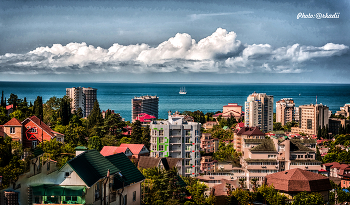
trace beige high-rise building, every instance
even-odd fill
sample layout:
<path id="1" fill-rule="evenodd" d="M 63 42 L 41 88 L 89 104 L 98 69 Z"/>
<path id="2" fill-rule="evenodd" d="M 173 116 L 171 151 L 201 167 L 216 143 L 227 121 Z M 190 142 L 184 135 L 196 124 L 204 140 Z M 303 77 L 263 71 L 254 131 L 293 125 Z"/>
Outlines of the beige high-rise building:
<path id="1" fill-rule="evenodd" d="M 255 93 L 255 92 L 248 96 L 246 103 L 245 101 L 245 126 L 248 127 L 258 127 L 265 133 L 273 130 L 273 96 L 269 95 L 266 95 L 266 93 Z"/>
<path id="2" fill-rule="evenodd" d="M 299 106 L 299 127 L 292 127 L 292 132 L 295 133 L 300 133 L 300 132 L 311 135 L 317 135 L 317 131 L 320 126 L 321 130 L 323 127 L 328 126 L 329 122 L 329 109 L 326 105 L 318 104 L 312 104 L 308 105 L 305 105 Z"/>
<path id="3" fill-rule="evenodd" d="M 66 88 L 66 95 L 72 100 L 71 103 L 71 112 L 73 112 L 79 108 L 81 108 L 83 112 L 83 117 L 87 117 L 90 113 L 93 108 L 94 103 L 97 99 L 97 89 L 89 87 L 88 88 L 80 87 L 75 87 L 71 88 Z"/>
<path id="4" fill-rule="evenodd" d="M 159 97 L 155 96 L 147 96 L 149 95 L 145 96 L 135 97 L 132 99 L 132 121 L 135 121 L 139 114 L 144 113 L 149 114 L 147 115 L 152 115 L 156 117 L 157 120 L 158 118 L 158 111 Z"/>
<path id="5" fill-rule="evenodd" d="M 276 102 L 276 122 L 280 122 L 283 127 L 287 122 L 289 122 L 295 121 L 295 104 L 293 99 L 291 98 L 284 98 Z"/>

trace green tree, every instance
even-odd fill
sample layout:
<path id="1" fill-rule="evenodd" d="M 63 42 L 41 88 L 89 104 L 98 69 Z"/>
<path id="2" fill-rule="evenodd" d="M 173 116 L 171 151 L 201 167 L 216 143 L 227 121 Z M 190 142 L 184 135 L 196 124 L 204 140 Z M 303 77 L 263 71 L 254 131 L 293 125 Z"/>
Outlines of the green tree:
<path id="1" fill-rule="evenodd" d="M 19 119 L 17 120 L 22 121 L 26 118 L 25 117 L 24 113 L 20 110 L 18 110 L 20 109 L 16 110 L 9 115 L 11 119 L 14 118 Z"/>
<path id="2" fill-rule="evenodd" d="M 138 120 L 137 120 L 133 123 L 132 124 L 132 132 L 130 137 L 131 137 L 133 145 L 134 144 L 141 144 L 142 142 L 143 132 L 142 134 L 141 122 Z"/>
<path id="3" fill-rule="evenodd" d="M 70 120 L 71 114 L 71 110 L 70 103 L 71 99 L 67 96 L 65 96 L 61 99 L 60 104 L 60 108 L 58 112 L 59 114 L 59 118 L 61 119 L 57 120 L 61 122 L 59 123 L 63 125 L 68 125 Z"/>
<path id="4" fill-rule="evenodd" d="M 253 191 L 256 192 L 257 188 L 257 184 L 258 180 L 257 178 L 252 178 L 251 181 Z"/>
<path id="5" fill-rule="evenodd" d="M 0 107 L 1 107 L 5 108 L 6 106 L 6 100 L 4 98 L 4 91 L 2 91 L 1 102 Z"/>
<path id="6" fill-rule="evenodd" d="M 10 94 L 10 98 L 7 100 L 9 105 L 13 105 L 13 109 L 15 110 L 16 109 L 18 104 L 22 102 L 23 101 L 19 98 L 18 97 L 18 96 L 12 93 Z"/>
<path id="7" fill-rule="evenodd" d="M 90 138 L 88 144 L 88 149 L 94 149 L 100 151 L 102 148 L 102 144 L 101 140 L 99 136 L 94 136 Z"/>
<path id="8" fill-rule="evenodd" d="M 41 96 L 37 96 L 37 98 L 34 102 L 34 115 L 38 117 L 39 119 L 43 119 L 43 105 L 42 98 Z"/>
<path id="9" fill-rule="evenodd" d="M 221 142 L 220 141 L 218 151 L 213 154 L 213 158 L 219 161 L 232 161 L 232 163 L 237 164 L 239 164 L 239 159 L 241 155 L 241 153 L 235 152 L 237 151 L 233 148 L 233 144 L 231 143 L 225 144 L 227 143 Z"/>
<path id="10" fill-rule="evenodd" d="M 198 179 L 190 177 L 185 177 L 184 180 L 187 185 L 186 189 L 190 194 L 191 195 L 194 202 L 199 205 L 200 204 L 214 204 L 216 199 L 215 200 L 215 196 L 209 196 L 205 195 L 205 192 L 208 188 L 205 184 L 201 183 Z"/>
<path id="11" fill-rule="evenodd" d="M 132 140 L 132 138 L 124 137 L 123 136 L 121 140 L 120 138 L 120 144 L 130 144 Z"/>
<path id="12" fill-rule="evenodd" d="M 289 199 L 284 194 L 280 194 L 273 186 L 274 185 L 268 186 L 264 184 L 262 186 L 257 189 L 258 195 L 261 194 L 264 199 L 263 203 L 264 202 L 265 203 L 267 202 L 272 205 L 281 205 L 286 204 L 286 200 Z"/>
<path id="13" fill-rule="evenodd" d="M 7 112 L 5 108 L 0 106 L 0 124 L 2 125 L 9 121 L 8 117 L 7 116 Z"/>
<path id="14" fill-rule="evenodd" d="M 44 123 L 48 125 L 53 127 L 55 126 L 57 122 L 57 118 L 59 117 L 59 112 L 62 98 L 52 97 L 43 105 L 43 119 Z"/>
<path id="15" fill-rule="evenodd" d="M 324 203 L 322 194 L 321 194 L 317 192 L 308 193 L 306 192 L 301 192 L 299 193 L 293 197 L 294 200 L 293 205 L 323 205 Z"/>
<path id="16" fill-rule="evenodd" d="M 273 130 L 276 131 L 282 130 L 282 126 L 280 122 L 274 122 L 273 125 Z"/>
<path id="17" fill-rule="evenodd" d="M 93 109 L 92 110 L 87 118 L 88 126 L 89 129 L 94 129 L 94 134 L 100 136 L 102 135 L 100 128 L 101 124 L 102 126 L 103 120 L 102 114 L 101 112 L 98 101 L 96 100 L 94 103 Z"/>

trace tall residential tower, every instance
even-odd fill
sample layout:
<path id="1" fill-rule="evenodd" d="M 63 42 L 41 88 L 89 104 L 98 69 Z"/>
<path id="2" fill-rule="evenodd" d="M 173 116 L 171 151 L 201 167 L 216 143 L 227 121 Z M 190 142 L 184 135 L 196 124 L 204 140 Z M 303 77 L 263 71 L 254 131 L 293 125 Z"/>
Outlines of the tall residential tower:
<path id="1" fill-rule="evenodd" d="M 185 115 L 181 115 L 177 112 L 174 114 L 172 116 L 170 110 L 169 112 L 168 120 L 159 121 L 155 121 L 151 123 L 150 127 L 151 131 L 151 157 L 163 157 L 182 158 L 182 165 L 178 171 L 182 176 L 197 176 L 200 172 L 200 132 L 201 124 L 196 122 L 189 122 L 184 119 Z"/>
<path id="2" fill-rule="evenodd" d="M 158 107 L 159 97 L 155 96 L 147 96 L 149 95 L 145 96 L 135 97 L 132 99 L 132 121 L 135 121 L 139 114 L 144 113 L 149 114 L 147 115 L 152 115 L 156 117 L 157 120 L 158 116 Z"/>
<path id="3" fill-rule="evenodd" d="M 93 108 L 94 103 L 97 99 L 97 89 L 89 87 L 88 88 L 80 87 L 75 87 L 71 88 L 66 88 L 66 95 L 72 100 L 71 103 L 71 112 L 73 112 L 79 108 L 81 108 L 83 112 L 83 117 L 87 117 L 90 113 Z"/>
<path id="4" fill-rule="evenodd" d="M 280 122 L 283 127 L 287 122 L 289 122 L 295 121 L 295 104 L 293 99 L 291 98 L 284 98 L 276 102 L 276 122 Z"/>
<path id="5" fill-rule="evenodd" d="M 248 96 L 246 103 L 245 101 L 245 126 L 248 127 L 258 127 L 265 133 L 273 130 L 273 96 L 267 95 L 265 94 L 267 93 L 255 93 L 255 92 Z"/>

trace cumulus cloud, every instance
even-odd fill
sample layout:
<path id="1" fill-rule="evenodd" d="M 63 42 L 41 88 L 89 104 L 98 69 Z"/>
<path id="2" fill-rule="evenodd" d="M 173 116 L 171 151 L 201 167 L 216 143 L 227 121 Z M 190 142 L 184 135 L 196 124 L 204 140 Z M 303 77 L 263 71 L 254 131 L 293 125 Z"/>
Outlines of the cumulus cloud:
<path id="1" fill-rule="evenodd" d="M 338 44 L 328 43 L 321 47 L 307 46 L 296 44 L 290 46 L 275 48 L 268 44 L 255 44 L 251 45 L 243 44 L 237 38 L 236 33 L 228 31 L 219 27 L 213 34 L 196 42 L 189 34 L 183 33 L 179 33 L 165 41 L 161 43 L 156 47 L 152 47 L 146 44 L 126 45 L 121 45 L 116 43 L 107 49 L 92 46 L 85 43 L 70 43 L 66 45 L 55 44 L 50 47 L 39 47 L 25 54 L 16 54 L 10 53 L 0 56 L 0 72 L 5 73 L 17 74 L 57 73 L 55 74 L 70 73 L 84 73 L 125 72 L 137 73 L 148 72 L 202 72 L 235 73 L 269 72 L 276 73 L 299 73 L 305 71 L 304 64 L 315 59 L 345 54 L 349 47 L 342 44 Z"/>

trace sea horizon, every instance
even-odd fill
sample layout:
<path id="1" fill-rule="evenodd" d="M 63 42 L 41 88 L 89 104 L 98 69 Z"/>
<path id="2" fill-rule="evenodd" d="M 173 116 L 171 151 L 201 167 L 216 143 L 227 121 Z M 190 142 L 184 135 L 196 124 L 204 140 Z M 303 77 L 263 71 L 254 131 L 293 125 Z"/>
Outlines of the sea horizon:
<path id="1" fill-rule="evenodd" d="M 101 111 L 109 109 L 119 113 L 127 121 L 131 121 L 131 101 L 133 97 L 147 95 L 157 95 L 159 98 L 159 118 L 163 119 L 167 119 L 168 111 L 194 111 L 199 110 L 204 113 L 222 111 L 222 107 L 230 103 L 236 103 L 244 108 L 244 103 L 249 95 L 254 92 L 263 93 L 274 96 L 274 113 L 275 111 L 275 103 L 282 98 L 293 98 L 296 106 L 307 104 L 315 104 L 317 95 L 317 103 L 321 103 L 328 106 L 330 110 L 334 113 L 340 109 L 346 103 L 350 103 L 350 84 L 338 83 L 340 84 L 326 83 L 236 83 L 214 82 L 203 83 L 197 82 L 184 83 L 182 82 L 152 82 L 148 83 L 144 82 L 135 83 L 131 82 L 61 82 L 40 82 L 18 81 L 0 81 L 0 90 L 4 92 L 4 96 L 8 99 L 11 93 L 17 94 L 20 99 L 26 97 L 28 102 L 34 102 L 37 96 L 42 96 L 44 104 L 51 96 L 62 97 L 66 94 L 66 88 L 75 87 L 92 87 L 97 89 L 97 99 L 100 105 Z M 187 95 L 179 95 L 180 87 L 186 87 Z"/>

